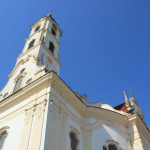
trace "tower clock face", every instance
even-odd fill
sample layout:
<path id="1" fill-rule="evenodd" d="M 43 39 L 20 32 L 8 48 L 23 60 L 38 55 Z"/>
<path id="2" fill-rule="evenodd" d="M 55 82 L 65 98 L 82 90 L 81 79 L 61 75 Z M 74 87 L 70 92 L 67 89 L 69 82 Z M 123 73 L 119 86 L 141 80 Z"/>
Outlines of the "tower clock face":
<path id="1" fill-rule="evenodd" d="M 41 61 L 42 65 L 46 65 L 48 68 L 48 66 L 53 64 L 53 63 L 52 59 L 44 54 L 42 54 L 41 59 Z"/>

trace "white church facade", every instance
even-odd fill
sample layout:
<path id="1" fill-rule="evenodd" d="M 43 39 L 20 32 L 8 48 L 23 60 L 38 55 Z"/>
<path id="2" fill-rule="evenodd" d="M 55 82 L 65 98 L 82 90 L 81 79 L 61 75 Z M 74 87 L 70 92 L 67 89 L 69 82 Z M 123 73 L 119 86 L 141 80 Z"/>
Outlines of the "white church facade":
<path id="1" fill-rule="evenodd" d="M 24 48 L 22 52 L 17 59 L 16 65 L 9 75 L 9 79 L 7 84 L 0 92 L 0 150 L 150 150 L 150 131 L 144 121 L 144 116 L 140 107 L 133 96 L 129 100 L 124 92 L 126 102 L 114 108 L 109 105 L 100 103 L 102 102 L 92 103 L 88 102 L 86 94 L 82 95 L 71 90 L 59 76 L 60 65 L 59 54 L 60 46 L 59 39 L 61 36 L 62 32 L 58 25 L 50 14 L 42 18 L 32 25 L 30 34 L 26 41 Z"/>

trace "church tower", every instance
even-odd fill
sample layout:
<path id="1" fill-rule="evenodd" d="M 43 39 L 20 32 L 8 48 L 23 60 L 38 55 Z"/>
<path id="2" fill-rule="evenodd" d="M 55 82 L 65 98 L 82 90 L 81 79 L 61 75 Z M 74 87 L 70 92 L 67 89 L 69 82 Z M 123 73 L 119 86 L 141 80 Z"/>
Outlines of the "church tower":
<path id="1" fill-rule="evenodd" d="M 26 41 L 24 48 L 22 52 L 17 59 L 16 65 L 15 66 L 13 70 L 9 76 L 9 80 L 7 84 L 1 92 L 0 99 L 1 100 L 7 97 L 11 94 L 22 88 L 37 79 L 42 76 L 46 73 L 53 70 L 57 75 L 59 75 L 60 67 L 61 66 L 59 58 L 59 54 L 60 46 L 59 39 L 61 36 L 62 32 L 55 20 L 52 17 L 51 12 L 49 15 L 42 18 L 32 25 L 31 28 L 30 34 Z"/>

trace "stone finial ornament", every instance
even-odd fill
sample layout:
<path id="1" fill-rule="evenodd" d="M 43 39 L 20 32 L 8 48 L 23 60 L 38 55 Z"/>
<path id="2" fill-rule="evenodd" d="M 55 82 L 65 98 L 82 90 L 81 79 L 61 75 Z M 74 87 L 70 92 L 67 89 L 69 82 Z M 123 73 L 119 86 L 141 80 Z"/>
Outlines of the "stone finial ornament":
<path id="1" fill-rule="evenodd" d="M 125 102 L 129 101 L 128 100 L 127 96 L 125 91 L 123 91 L 125 99 Z"/>

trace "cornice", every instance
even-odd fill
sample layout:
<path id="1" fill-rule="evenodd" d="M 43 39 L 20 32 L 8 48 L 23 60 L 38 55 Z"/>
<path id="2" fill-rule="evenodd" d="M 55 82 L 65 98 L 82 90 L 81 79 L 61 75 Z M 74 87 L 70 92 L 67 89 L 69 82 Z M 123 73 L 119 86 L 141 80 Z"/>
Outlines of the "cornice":
<path id="1" fill-rule="evenodd" d="M 49 20 L 56 25 L 61 35 L 60 36 L 62 35 L 62 31 L 56 21 L 50 17 L 44 16 L 46 17 L 44 17 L 40 19 L 31 26 L 31 29 L 35 27 L 38 23 L 44 20 Z"/>
<path id="2" fill-rule="evenodd" d="M 45 29 L 38 29 L 40 30 L 36 31 L 26 39 L 26 42 L 33 37 L 33 36 L 39 32 L 43 31 Z"/>
<path id="3" fill-rule="evenodd" d="M 35 22 L 31 27 L 31 29 L 35 27 L 38 23 L 46 19 L 47 17 L 46 16 L 42 18 Z"/>
<path id="4" fill-rule="evenodd" d="M 111 120 L 114 122 L 120 123 L 119 124 L 124 126 L 125 128 L 127 125 L 127 117 L 124 115 L 117 113 L 113 111 L 101 108 L 92 107 L 88 107 L 85 112 L 84 117 L 95 118 L 100 119 L 104 118 L 103 119 Z"/>

